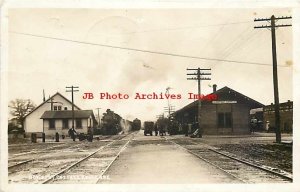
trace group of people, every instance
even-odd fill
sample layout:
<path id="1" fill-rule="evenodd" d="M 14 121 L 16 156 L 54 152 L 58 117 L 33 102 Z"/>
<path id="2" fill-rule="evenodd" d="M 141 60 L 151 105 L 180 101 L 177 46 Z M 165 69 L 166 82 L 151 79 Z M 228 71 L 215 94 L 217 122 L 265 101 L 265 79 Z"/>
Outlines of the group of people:
<path id="1" fill-rule="evenodd" d="M 158 135 L 162 136 L 166 135 L 167 129 L 167 127 L 163 126 L 158 126 L 157 123 L 154 127 L 155 136 L 159 136 Z"/>
<path id="2" fill-rule="evenodd" d="M 93 132 L 92 128 L 89 127 L 88 129 L 87 136 L 86 136 L 83 134 L 78 134 L 74 128 L 70 128 L 68 131 L 69 137 L 73 139 L 73 141 L 75 141 L 77 136 L 80 139 L 78 140 L 82 140 L 86 139 L 91 142 L 92 142 L 93 138 Z"/>
<path id="3" fill-rule="evenodd" d="M 166 135 L 167 131 L 170 135 L 181 133 L 182 133 L 186 136 L 190 136 L 188 135 L 191 134 L 191 137 L 202 137 L 202 133 L 199 128 L 198 125 L 198 123 L 195 123 L 190 125 L 186 124 L 183 124 L 185 125 L 178 124 L 177 131 L 172 130 L 173 127 L 169 126 L 171 127 L 156 124 L 154 127 L 155 136 L 162 136 Z"/>

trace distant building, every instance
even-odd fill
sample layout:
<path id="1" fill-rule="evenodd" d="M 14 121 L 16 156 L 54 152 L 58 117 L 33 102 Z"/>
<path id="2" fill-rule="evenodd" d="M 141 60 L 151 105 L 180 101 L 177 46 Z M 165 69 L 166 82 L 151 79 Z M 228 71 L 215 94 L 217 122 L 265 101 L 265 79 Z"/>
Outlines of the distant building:
<path id="1" fill-rule="evenodd" d="M 55 94 L 47 100 L 42 103 L 38 106 L 35 109 L 25 116 L 24 127 L 26 133 L 43 132 L 43 120 L 39 118 L 41 118 L 45 111 L 58 111 L 71 110 L 72 108 L 72 102 L 70 101 L 65 97 L 61 94 L 57 92 L 56 94 Z M 80 110 L 80 108 L 75 105 L 74 106 L 74 110 Z"/>
<path id="2" fill-rule="evenodd" d="M 201 120 L 200 125 L 203 130 L 203 134 L 246 134 L 250 133 L 250 110 L 257 108 L 262 108 L 264 105 L 234 90 L 226 86 L 218 90 L 216 85 L 214 85 L 213 93 L 211 94 L 216 94 L 218 98 L 216 101 L 201 101 Z M 190 127 L 195 130 L 198 126 L 198 101 L 194 101 L 181 109 L 172 114 L 177 121 L 182 125 L 186 124 L 190 124 Z"/>
<path id="3" fill-rule="evenodd" d="M 61 135 L 68 135 L 68 130 L 73 127 L 72 126 L 72 111 L 70 110 L 67 110 L 63 111 L 45 111 L 41 117 L 43 121 L 43 132 L 47 135 L 53 135 L 57 132 Z M 89 128 L 92 128 L 92 130 L 97 126 L 97 122 L 95 118 L 94 114 L 92 110 L 77 110 L 75 111 L 74 112 L 74 127 L 77 133 L 87 133 Z"/>
<path id="4" fill-rule="evenodd" d="M 287 102 L 281 103 L 279 104 L 280 112 L 280 127 L 282 132 L 291 133 L 293 129 L 293 101 L 288 100 Z M 264 122 L 264 127 L 266 131 L 274 131 L 275 129 L 275 106 L 273 103 L 270 105 L 265 106 L 263 110 Z"/>

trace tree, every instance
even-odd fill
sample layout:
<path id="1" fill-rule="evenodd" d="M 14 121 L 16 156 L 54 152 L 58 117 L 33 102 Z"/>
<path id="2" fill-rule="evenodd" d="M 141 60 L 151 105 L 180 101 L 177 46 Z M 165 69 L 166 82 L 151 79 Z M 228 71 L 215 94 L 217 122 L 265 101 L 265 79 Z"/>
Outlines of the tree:
<path id="1" fill-rule="evenodd" d="M 36 106 L 30 99 L 17 99 L 10 101 L 9 108 L 11 109 L 10 112 L 11 115 L 16 118 L 17 122 L 22 126 L 22 129 L 24 129 L 24 124 L 25 116 L 31 112 Z"/>

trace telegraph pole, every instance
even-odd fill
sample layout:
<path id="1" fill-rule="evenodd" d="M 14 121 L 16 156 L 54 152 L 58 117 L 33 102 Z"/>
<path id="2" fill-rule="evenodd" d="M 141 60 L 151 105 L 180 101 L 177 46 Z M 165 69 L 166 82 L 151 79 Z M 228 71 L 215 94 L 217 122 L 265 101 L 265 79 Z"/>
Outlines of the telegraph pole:
<path id="1" fill-rule="evenodd" d="M 200 136 L 201 138 L 203 132 L 202 128 L 200 124 L 201 120 L 201 80 L 211 80 L 211 78 L 207 77 L 202 77 L 206 75 L 211 75 L 211 73 L 205 73 L 201 71 L 209 71 L 212 69 L 205 69 L 197 68 L 195 69 L 187 68 L 187 71 L 192 71 L 195 73 L 187 73 L 188 76 L 194 76 L 190 78 L 187 78 L 187 80 L 197 80 L 198 82 L 198 124 Z"/>
<path id="2" fill-rule="evenodd" d="M 271 21 L 271 25 L 267 25 L 257 26 L 254 27 L 255 29 L 264 28 L 270 29 L 271 28 L 272 48 L 273 71 L 273 79 L 274 93 L 275 113 L 275 117 L 276 137 L 276 142 L 279 143 L 281 142 L 281 137 L 280 118 L 280 112 L 279 99 L 278 82 L 277 63 L 276 43 L 276 36 L 275 29 L 281 27 L 287 27 L 292 26 L 291 24 L 283 25 L 276 25 L 275 22 L 279 20 L 288 19 L 292 19 L 292 17 L 280 17 L 276 18 L 273 14 L 271 17 L 272 18 L 259 19 L 255 19 L 254 22 L 263 21 Z"/>
<path id="3" fill-rule="evenodd" d="M 164 107 L 164 111 L 168 113 L 168 118 L 170 119 L 172 111 L 173 112 L 175 112 L 175 106 L 171 105 L 168 105 L 168 107 Z"/>
<path id="4" fill-rule="evenodd" d="M 51 98 L 50 101 L 46 102 L 52 104 L 50 105 L 51 107 L 50 106 L 52 112 L 53 110 L 53 105 L 54 103 L 58 103 L 63 104 L 62 102 L 55 102 L 53 98 Z"/>
<path id="5" fill-rule="evenodd" d="M 73 86 L 73 85 L 69 87 L 66 87 L 67 91 L 66 89 L 66 92 L 71 92 L 72 94 L 72 129 L 74 129 L 74 92 L 78 92 L 79 91 L 78 88 L 80 87 L 76 86 Z"/>
<path id="6" fill-rule="evenodd" d="M 170 116 L 171 112 L 174 112 L 175 108 L 174 110 L 174 106 L 171 106 L 170 103 L 169 98 L 166 100 L 168 101 L 168 105 L 167 109 L 165 107 L 165 111 L 166 113 L 166 109 L 168 113 L 168 117 L 170 121 Z M 169 87 L 167 87 L 166 90 L 166 94 L 170 94 L 169 91 L 169 90 L 173 88 Z"/>
<path id="7" fill-rule="evenodd" d="M 162 115 L 156 115 L 156 118 L 161 119 L 165 118 L 164 117 L 164 113 L 160 114 Z"/>

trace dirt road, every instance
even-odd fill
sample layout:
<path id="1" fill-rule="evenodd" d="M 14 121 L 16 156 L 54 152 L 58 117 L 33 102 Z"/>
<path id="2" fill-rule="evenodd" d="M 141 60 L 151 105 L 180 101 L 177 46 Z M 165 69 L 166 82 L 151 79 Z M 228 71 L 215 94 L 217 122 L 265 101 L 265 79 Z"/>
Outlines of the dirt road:
<path id="1" fill-rule="evenodd" d="M 170 183 L 174 184 L 187 183 L 230 183 L 241 182 L 236 179 L 223 172 L 191 154 L 161 137 L 149 136 L 145 137 L 140 131 L 131 142 L 127 149 L 123 152 L 115 163 L 109 169 L 106 174 L 111 179 L 102 181 L 101 183 L 159 183 L 163 184 Z"/>

